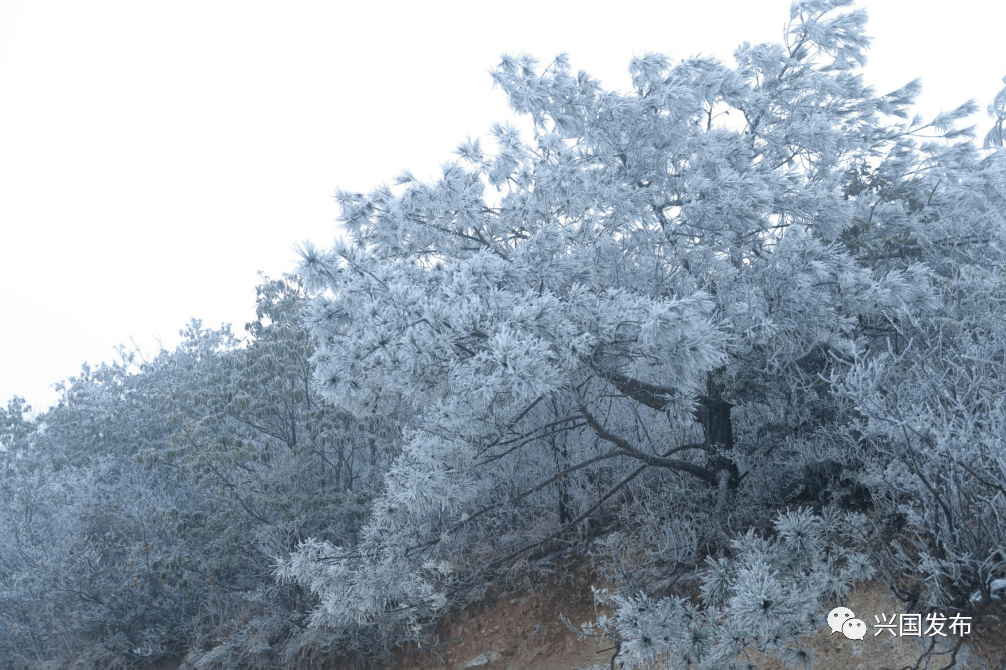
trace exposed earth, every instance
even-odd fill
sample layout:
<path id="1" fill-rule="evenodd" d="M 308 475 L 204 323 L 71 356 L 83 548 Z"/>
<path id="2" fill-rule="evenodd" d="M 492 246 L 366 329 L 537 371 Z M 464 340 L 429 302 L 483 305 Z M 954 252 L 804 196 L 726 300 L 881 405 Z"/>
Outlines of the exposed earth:
<path id="1" fill-rule="evenodd" d="M 438 629 L 438 642 L 428 649 L 406 649 L 389 665 L 375 667 L 405 670 L 459 670 L 465 668 L 486 668 L 490 670 L 597 670 L 610 668 L 614 649 L 611 640 L 581 640 L 559 619 L 562 613 L 575 626 L 596 618 L 590 586 L 606 587 L 595 581 L 589 569 L 573 570 L 571 579 L 532 590 L 526 588 L 475 606 L 448 618 Z M 952 635 L 939 639 L 950 644 L 941 644 L 928 662 L 918 663 L 930 637 L 893 636 L 889 631 L 875 628 L 877 615 L 910 614 L 879 580 L 859 585 L 840 605 L 849 608 L 870 627 L 865 640 L 852 640 L 832 631 L 823 617 L 818 631 L 805 642 L 813 654 L 812 667 L 816 670 L 922 670 L 948 667 L 952 659 L 948 652 L 958 638 Z M 988 612 L 972 628 L 956 657 L 956 668 L 1000 670 L 1006 666 L 1006 629 L 996 614 Z M 753 653 L 744 659 L 752 670 L 783 670 L 782 662 Z M 349 670 L 354 664 L 334 658 L 328 670 Z"/>

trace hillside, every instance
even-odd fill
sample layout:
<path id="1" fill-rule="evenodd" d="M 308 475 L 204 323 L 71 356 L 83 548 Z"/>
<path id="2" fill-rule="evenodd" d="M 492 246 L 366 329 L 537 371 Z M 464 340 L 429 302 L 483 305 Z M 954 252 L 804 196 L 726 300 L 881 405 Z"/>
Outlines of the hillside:
<path id="1" fill-rule="evenodd" d="M 486 601 L 449 615 L 439 626 L 432 642 L 419 649 L 413 644 L 396 650 L 393 660 L 380 662 L 334 656 L 324 666 L 325 670 L 459 670 L 466 668 L 489 668 L 495 670 L 607 670 L 615 650 L 611 641 L 579 638 L 562 620 L 577 624 L 596 618 L 591 586 L 604 589 L 607 585 L 579 560 L 562 579 L 551 579 L 534 587 L 525 586 L 506 594 L 488 594 Z M 951 645 L 939 645 L 928 664 L 916 665 L 928 649 L 926 638 L 869 634 L 861 643 L 833 633 L 823 620 L 817 632 L 803 642 L 813 655 L 813 670 L 867 670 L 913 668 L 924 670 L 949 667 Z M 956 668 L 976 670 L 1000 670 L 1006 663 L 1006 626 L 996 623 L 1002 611 L 987 610 L 982 624 L 976 627 L 956 655 Z M 878 579 L 857 586 L 842 603 L 870 622 L 875 614 L 904 612 L 904 607 Z M 782 670 L 785 666 L 778 660 L 753 652 L 743 658 L 752 670 Z M 205 670 L 209 665 L 192 654 L 185 663 L 171 665 L 170 670 Z"/>

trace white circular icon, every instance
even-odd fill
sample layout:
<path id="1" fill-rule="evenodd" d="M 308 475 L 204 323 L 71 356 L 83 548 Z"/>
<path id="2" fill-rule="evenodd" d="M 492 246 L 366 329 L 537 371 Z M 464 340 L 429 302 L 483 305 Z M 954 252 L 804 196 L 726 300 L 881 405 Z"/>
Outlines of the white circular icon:
<path id="1" fill-rule="evenodd" d="M 857 619 L 849 619 L 843 624 L 842 631 L 847 638 L 857 640 L 863 640 L 867 631 L 867 627 L 864 621 Z"/>
<path id="2" fill-rule="evenodd" d="M 830 611 L 828 618 L 828 623 L 833 632 L 843 632 L 843 625 L 849 620 L 853 619 L 855 616 L 851 609 L 843 607 L 837 607 Z"/>

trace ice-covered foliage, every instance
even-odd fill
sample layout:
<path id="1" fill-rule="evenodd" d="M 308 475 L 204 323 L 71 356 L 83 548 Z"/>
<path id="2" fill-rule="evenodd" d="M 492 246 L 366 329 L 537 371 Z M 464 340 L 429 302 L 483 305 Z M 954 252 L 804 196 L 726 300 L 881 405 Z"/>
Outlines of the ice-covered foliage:
<path id="1" fill-rule="evenodd" d="M 310 382 L 309 360 L 313 345 L 300 320 L 306 298 L 296 276 L 265 281 L 258 287 L 257 319 L 248 326 L 251 341 L 242 345 L 227 327 L 210 331 L 194 320 L 183 332 L 183 342 L 174 352 L 162 351 L 152 361 L 122 350 L 123 362 L 84 370 L 63 385 L 60 404 L 30 422 L 22 402 L 14 401 L 0 417 L 0 635 L 0 657 L 26 665 L 52 662 L 91 664 L 97 667 L 127 667 L 218 645 L 213 657 L 227 667 L 276 663 L 308 668 L 339 640 L 338 634 L 305 629 L 304 620 L 312 603 L 300 587 L 278 586 L 269 574 L 273 556 L 289 552 L 307 536 L 352 543 L 397 445 L 397 434 L 375 417 L 356 418 L 321 402 Z"/>
<path id="2" fill-rule="evenodd" d="M 584 625 L 583 633 L 589 636 L 606 635 L 618 642 L 618 660 L 625 668 L 650 667 L 659 658 L 662 667 L 720 670 L 745 667 L 747 651 L 756 650 L 799 662 L 804 667 L 813 667 L 811 651 L 801 648 L 796 638 L 814 632 L 819 626 L 821 604 L 846 595 L 854 584 L 874 574 L 866 554 L 845 548 L 864 539 L 865 518 L 857 514 L 839 514 L 831 507 L 820 517 L 805 509 L 778 515 L 773 536 L 764 539 L 751 530 L 730 544 L 730 557 L 708 558 L 700 577 L 701 598 L 695 601 L 679 597 L 654 600 L 644 594 L 621 596 L 595 590 L 596 601 L 615 610 L 615 617 L 600 616 L 597 625 Z"/>
<path id="3" fill-rule="evenodd" d="M 980 591 L 988 603 L 990 583 L 1006 574 L 1006 497 L 1006 455 L 1002 439 L 1006 426 L 1003 391 L 1006 379 L 1006 278 L 1003 274 L 1006 246 L 1006 164 L 1001 150 L 979 161 L 973 156 L 962 156 L 950 176 L 943 165 L 917 187 L 928 194 L 926 227 L 919 229 L 913 240 L 913 254 L 937 270 L 942 307 L 927 319 L 911 314 L 875 325 L 874 347 L 880 354 L 860 359 L 836 389 L 855 404 L 862 417 L 858 428 L 871 447 L 869 465 L 862 479 L 878 492 L 877 505 L 889 518 L 898 518 L 911 531 L 895 541 L 885 559 L 886 570 L 907 601 L 932 607 L 952 602 L 968 608 L 968 594 Z"/>
<path id="4" fill-rule="evenodd" d="M 492 75 L 515 111 L 534 124 L 530 139 L 505 123 L 492 127 L 492 149 L 467 140 L 436 183 L 420 183 L 407 173 L 367 195 L 339 192 L 345 236 L 327 251 L 305 243 L 300 271 L 317 295 L 308 319 L 319 340 L 315 378 L 327 400 L 358 413 L 408 408 L 402 449 L 357 549 L 312 539 L 277 566 L 277 576 L 309 587 L 321 601 L 313 619 L 318 624 L 373 623 L 392 619 L 411 630 L 486 576 L 519 557 L 550 555 L 577 533 L 585 537 L 635 490 L 669 481 L 718 511 L 707 541 L 723 541 L 727 518 L 744 524 L 745 512 L 729 509 L 737 495 L 756 505 L 773 493 L 743 482 L 766 482 L 773 448 L 754 439 L 764 433 L 786 436 L 787 460 L 801 466 L 822 444 L 843 459 L 854 445 L 852 400 L 837 397 L 824 378 L 839 380 L 854 360 L 873 355 L 876 325 L 932 316 L 941 305 L 930 268 L 918 261 L 884 265 L 888 251 L 909 249 L 930 219 L 919 172 L 957 174 L 951 164 L 975 153 L 953 139 L 974 134 L 955 125 L 975 107 L 969 103 L 928 123 L 906 120 L 919 83 L 880 96 L 863 83 L 865 13 L 844 0 L 795 2 L 783 45 L 741 45 L 733 67 L 705 57 L 675 62 L 653 53 L 632 61 L 633 91 L 612 94 L 560 56 L 543 68 L 530 56 L 505 57 Z"/>
<path id="5" fill-rule="evenodd" d="M 1003 240 L 1006 205 L 1002 94 L 989 109 L 996 121 L 981 151 L 958 123 L 976 108 L 968 102 L 926 123 L 907 114 L 919 83 L 880 96 L 863 83 L 865 14 L 846 0 L 795 2 L 782 45 L 741 45 L 731 66 L 703 57 L 676 62 L 652 53 L 631 62 L 632 91 L 612 94 L 561 56 L 543 67 L 528 56 L 504 57 L 492 76 L 531 131 L 496 124 L 488 145 L 469 139 L 433 184 L 407 174 L 367 195 L 339 192 L 344 235 L 328 250 L 305 243 L 300 277 L 263 281 L 248 343 L 192 321 L 179 348 L 148 361 L 122 350 L 123 363 L 89 368 L 63 386 L 61 404 L 31 421 L 21 400 L 0 413 L 0 657 L 26 665 L 76 661 L 108 667 L 134 665 L 190 649 L 206 668 L 310 664 L 336 648 L 364 651 L 425 636 L 424 624 L 486 589 L 494 578 L 519 576 L 574 548 L 595 558 L 622 588 L 604 628 L 633 663 L 658 657 L 724 668 L 749 646 L 807 662 L 793 641 L 813 608 L 870 571 L 828 503 L 858 505 L 895 543 L 874 543 L 872 558 L 910 604 L 988 603 L 1006 573 L 1006 470 L 1001 437 L 1006 428 Z M 795 511 L 768 525 L 781 503 L 823 506 L 820 517 Z"/>

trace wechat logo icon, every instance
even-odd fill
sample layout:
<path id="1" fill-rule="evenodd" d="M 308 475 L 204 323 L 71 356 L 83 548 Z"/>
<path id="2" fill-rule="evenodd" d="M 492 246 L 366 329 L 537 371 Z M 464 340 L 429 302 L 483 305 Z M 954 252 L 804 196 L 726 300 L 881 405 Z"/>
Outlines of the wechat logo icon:
<path id="1" fill-rule="evenodd" d="M 828 616 L 828 623 L 833 632 L 843 632 L 843 627 L 846 622 L 855 619 L 855 614 L 851 609 L 843 607 L 838 607 L 831 610 Z"/>
<path id="2" fill-rule="evenodd" d="M 864 621 L 856 618 L 854 613 L 851 609 L 843 607 L 838 607 L 831 610 L 828 616 L 828 623 L 831 628 L 833 633 L 840 632 L 844 634 L 848 639 L 857 640 L 862 640 L 865 638 L 867 627 Z"/>

